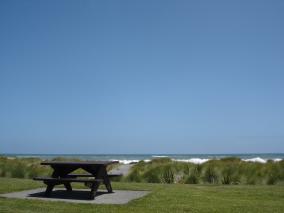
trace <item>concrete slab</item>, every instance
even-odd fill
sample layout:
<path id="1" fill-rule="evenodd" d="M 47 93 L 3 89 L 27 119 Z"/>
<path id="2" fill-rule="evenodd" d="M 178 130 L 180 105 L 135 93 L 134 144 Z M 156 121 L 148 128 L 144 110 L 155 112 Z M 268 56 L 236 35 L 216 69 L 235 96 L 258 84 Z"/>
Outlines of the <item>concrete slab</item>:
<path id="1" fill-rule="evenodd" d="M 27 199 L 31 199 L 47 201 L 60 201 L 78 203 L 101 204 L 126 204 L 132 200 L 140 198 L 148 194 L 150 191 L 136 191 L 116 190 L 112 193 L 107 193 L 107 191 L 102 190 L 98 191 L 96 196 L 94 200 L 89 200 L 88 198 L 90 190 L 86 189 L 75 189 L 71 192 L 67 192 L 64 188 L 54 188 L 50 198 L 44 197 L 45 188 L 39 188 L 37 189 L 29 190 L 17 192 L 2 194 L 0 196 L 3 197 L 10 198 Z"/>

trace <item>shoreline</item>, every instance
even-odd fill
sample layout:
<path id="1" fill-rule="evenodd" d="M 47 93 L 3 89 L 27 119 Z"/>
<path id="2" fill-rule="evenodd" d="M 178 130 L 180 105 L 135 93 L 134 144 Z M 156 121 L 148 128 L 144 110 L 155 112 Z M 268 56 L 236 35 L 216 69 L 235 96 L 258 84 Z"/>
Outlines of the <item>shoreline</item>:
<path id="1" fill-rule="evenodd" d="M 194 155 L 190 154 L 186 155 L 173 154 L 169 155 L 164 154 L 158 155 L 147 154 L 143 155 L 132 155 L 130 154 L 126 155 L 122 155 L 118 154 L 118 155 L 113 154 L 113 155 L 108 154 L 104 155 L 102 154 L 98 155 L 96 154 L 92 155 L 88 154 L 84 155 L 74 154 L 52 155 L 54 154 L 28 154 L 30 155 L 22 154 L 0 154 L 0 157 L 5 157 L 11 160 L 18 158 L 38 158 L 44 160 L 50 160 L 56 158 L 76 158 L 82 160 L 90 160 L 88 161 L 97 160 L 108 160 L 119 161 L 119 163 L 127 165 L 131 164 L 135 164 L 141 161 L 148 162 L 154 159 L 161 158 L 169 158 L 173 161 L 179 162 L 183 162 L 197 164 L 202 164 L 207 162 L 211 160 L 218 160 L 226 158 L 238 158 L 245 162 L 267 163 L 268 161 L 279 162 L 284 159 L 284 154 L 274 154 L 245 154 L 233 155 L 229 154 L 215 155 L 208 155 L 204 154 L 200 155 L 196 154 Z"/>

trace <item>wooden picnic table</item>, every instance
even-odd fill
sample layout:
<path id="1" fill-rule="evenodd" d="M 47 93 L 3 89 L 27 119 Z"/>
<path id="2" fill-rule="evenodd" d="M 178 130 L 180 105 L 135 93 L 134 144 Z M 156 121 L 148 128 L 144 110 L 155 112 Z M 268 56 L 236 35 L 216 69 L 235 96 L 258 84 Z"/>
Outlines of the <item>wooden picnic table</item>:
<path id="1" fill-rule="evenodd" d="M 94 199 L 95 196 L 100 183 L 104 184 L 108 192 L 110 193 L 112 192 L 112 188 L 111 184 L 110 177 L 117 176 L 121 175 L 109 175 L 107 172 L 107 166 L 113 164 L 118 163 L 118 161 L 87 161 L 73 162 L 51 161 L 46 161 L 41 163 L 41 165 L 46 165 L 50 166 L 53 170 L 51 177 L 35 177 L 34 180 L 43 181 L 47 185 L 45 193 L 46 196 L 50 196 L 51 193 L 55 185 L 63 184 L 68 191 L 72 191 L 71 182 L 80 182 L 84 183 L 91 188 L 90 199 Z M 86 174 L 77 174 L 71 173 L 78 169 L 82 169 L 88 173 Z"/>

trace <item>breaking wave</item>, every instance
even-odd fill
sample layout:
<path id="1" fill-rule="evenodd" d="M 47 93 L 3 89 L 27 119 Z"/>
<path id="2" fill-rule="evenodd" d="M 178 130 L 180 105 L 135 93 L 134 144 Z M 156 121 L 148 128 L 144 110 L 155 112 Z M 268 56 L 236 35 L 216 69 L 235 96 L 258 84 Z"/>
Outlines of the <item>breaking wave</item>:
<path id="1" fill-rule="evenodd" d="M 196 164 L 201 164 L 206 162 L 210 160 L 211 159 L 206 159 L 196 158 L 193 158 L 189 159 L 171 159 L 174 161 L 182 162 L 186 162 Z"/>
<path id="2" fill-rule="evenodd" d="M 173 161 L 179 162 L 183 162 L 197 164 L 202 164 L 207 162 L 213 159 L 205 158 L 196 158 L 182 159 L 178 159 L 172 158 Z M 256 158 L 242 159 L 242 161 L 247 162 L 264 163 L 265 163 L 269 160 L 271 160 L 275 162 L 278 162 L 282 160 L 281 158 L 269 159 L 265 159 L 258 157 L 254 157 Z M 119 161 L 119 163 L 124 164 L 133 164 L 137 163 L 142 160 L 135 159 L 133 160 L 127 160 L 125 159 L 121 160 L 111 159 L 114 160 Z M 151 156 L 154 158 L 160 158 L 167 157 L 169 156 Z M 145 159 L 141 161 L 148 162 L 152 161 L 150 160 L 152 159 Z M 215 160 L 219 160 L 221 159 L 217 159 Z"/>

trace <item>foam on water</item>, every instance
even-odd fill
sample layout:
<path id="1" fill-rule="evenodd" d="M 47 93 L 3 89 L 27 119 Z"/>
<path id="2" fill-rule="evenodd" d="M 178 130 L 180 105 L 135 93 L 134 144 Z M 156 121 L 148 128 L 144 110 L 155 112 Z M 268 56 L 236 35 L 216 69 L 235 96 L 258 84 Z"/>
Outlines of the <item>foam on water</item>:
<path id="1" fill-rule="evenodd" d="M 202 164 L 210 160 L 211 159 L 204 159 L 196 158 L 192 158 L 190 159 L 172 159 L 172 160 L 180 162 L 186 162 L 196 164 Z"/>
<path id="2" fill-rule="evenodd" d="M 172 159 L 172 160 L 180 162 L 186 162 L 196 164 L 202 164 L 210 160 L 212 159 L 209 159 L 193 158 L 189 159 Z M 242 161 L 249 162 L 265 163 L 269 160 L 271 160 L 275 162 L 278 162 L 282 160 L 283 159 L 278 158 L 272 159 L 265 159 L 258 157 L 254 158 L 246 159 L 242 159 Z"/>
<path id="3" fill-rule="evenodd" d="M 269 160 L 276 162 L 278 162 L 284 159 L 284 153 L 268 154 L 163 154 L 122 154 L 118 155 L 112 154 L 75 154 L 71 155 L 63 154 L 8 154 L 1 154 L 9 159 L 20 158 L 24 158 L 31 157 L 40 158 L 44 160 L 51 160 L 56 157 L 71 158 L 77 158 L 83 160 L 95 161 L 96 160 L 114 160 L 118 161 L 122 164 L 130 164 L 137 163 L 140 161 L 148 162 L 154 159 L 167 157 L 172 159 L 173 161 L 193 163 L 194 164 L 202 164 L 207 162 L 212 159 L 216 160 L 221 159 L 228 157 L 234 157 L 242 159 L 245 162 L 252 162 L 265 163 Z"/>
<path id="4" fill-rule="evenodd" d="M 213 159 L 204 158 L 206 159 L 199 158 L 181 159 L 176 159 L 172 158 L 173 161 L 182 162 L 184 162 L 196 164 L 202 164 L 207 162 Z M 246 159 L 241 159 L 242 161 L 249 162 L 265 163 L 269 160 L 271 160 L 275 162 L 278 162 L 282 160 L 283 159 L 278 158 L 274 159 L 265 159 L 258 157 L 254 158 Z M 127 164 L 136 163 L 140 161 L 141 160 L 119 160 L 120 163 Z M 152 160 L 150 159 L 145 159 L 144 162 L 148 162 Z M 221 159 L 216 159 L 219 160 Z"/>
<path id="5" fill-rule="evenodd" d="M 265 159 L 259 158 L 261 157 L 257 157 L 255 158 L 247 159 L 243 159 L 243 161 L 248 162 L 252 162 L 265 163 L 268 161 Z"/>
<path id="6" fill-rule="evenodd" d="M 119 163 L 124 164 L 134 164 L 139 162 L 141 160 L 124 160 L 110 159 L 114 161 L 119 161 Z M 142 161 L 146 162 L 150 162 L 152 160 L 148 159 L 146 159 Z"/>
<path id="7" fill-rule="evenodd" d="M 137 163 L 140 161 L 138 160 L 123 160 L 111 159 L 114 161 L 119 161 L 119 163 L 124 164 L 130 164 Z"/>
<path id="8" fill-rule="evenodd" d="M 282 160 L 283 159 L 278 158 L 272 159 L 265 159 L 258 157 L 254 158 L 248 159 L 242 159 L 243 161 L 250 162 L 252 162 L 265 163 L 269 160 L 273 160 L 271 161 L 278 162 Z"/>

